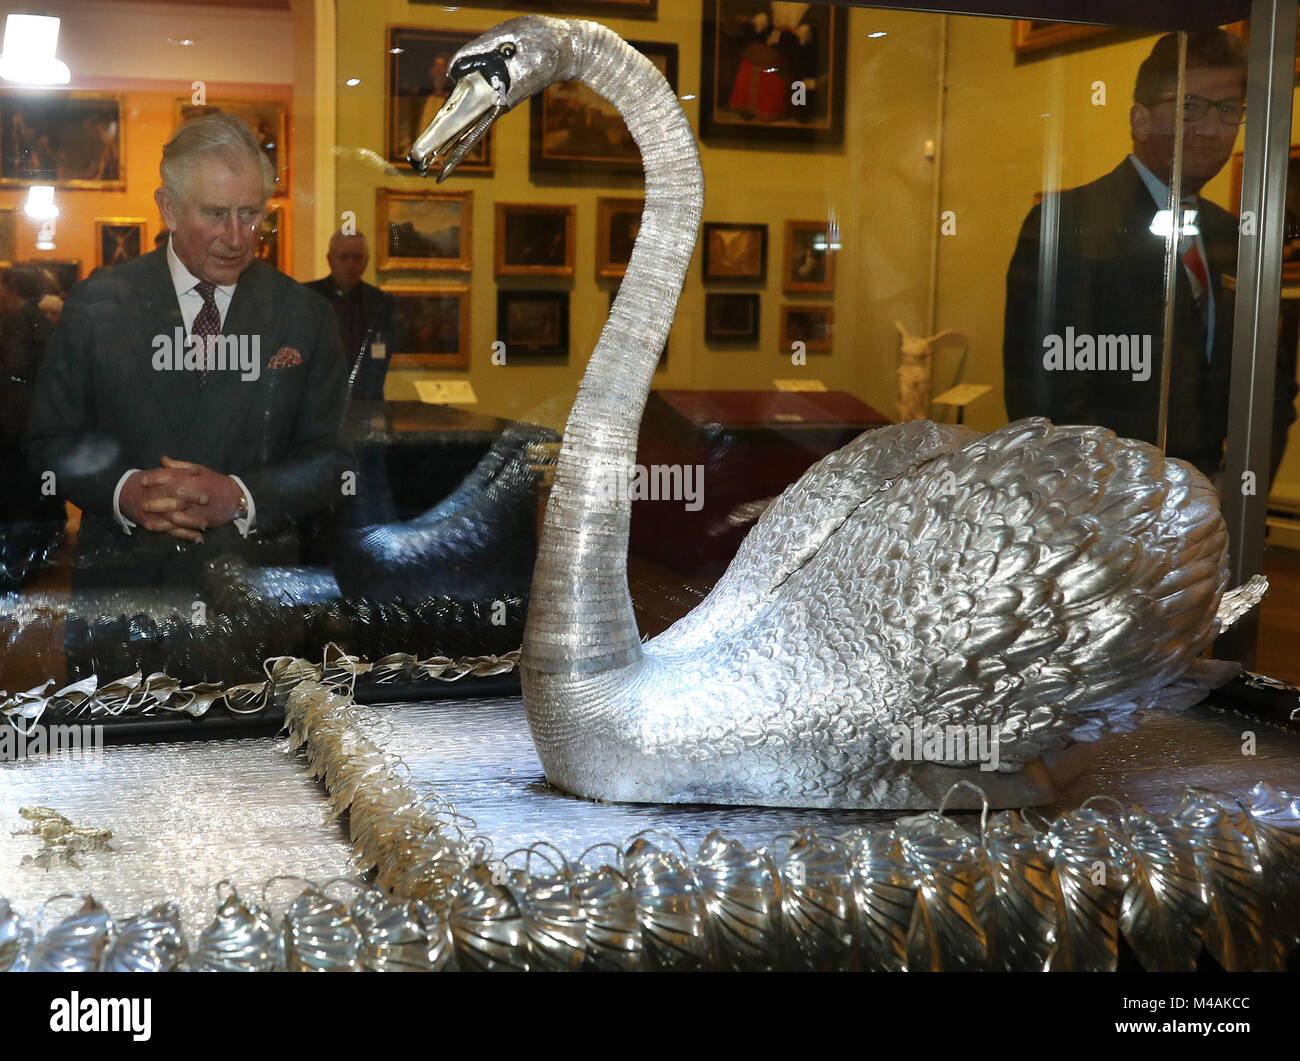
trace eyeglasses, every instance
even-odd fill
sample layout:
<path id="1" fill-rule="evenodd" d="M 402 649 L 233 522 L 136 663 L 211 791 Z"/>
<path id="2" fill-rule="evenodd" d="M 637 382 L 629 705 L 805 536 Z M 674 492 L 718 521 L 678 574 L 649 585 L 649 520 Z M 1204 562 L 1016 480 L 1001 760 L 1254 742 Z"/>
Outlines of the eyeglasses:
<path id="1" fill-rule="evenodd" d="M 1204 118 L 1211 108 L 1214 108 L 1221 122 L 1232 125 L 1239 125 L 1245 120 L 1246 100 L 1233 98 L 1220 100 L 1211 100 L 1200 95 L 1188 94 L 1184 96 L 1183 109 L 1183 122 L 1195 122 Z M 1157 102 L 1162 103 L 1174 101 L 1175 97 L 1169 96 Z"/>

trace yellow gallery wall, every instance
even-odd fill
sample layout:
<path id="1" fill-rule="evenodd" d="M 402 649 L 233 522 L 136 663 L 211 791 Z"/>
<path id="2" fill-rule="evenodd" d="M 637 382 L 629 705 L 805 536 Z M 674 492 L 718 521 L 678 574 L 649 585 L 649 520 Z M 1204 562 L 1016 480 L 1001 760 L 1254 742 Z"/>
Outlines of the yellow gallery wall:
<path id="1" fill-rule="evenodd" d="M 846 390 L 893 416 L 898 318 L 917 332 L 925 326 L 934 165 L 923 157 L 924 141 L 933 137 L 939 20 L 901 13 L 849 10 L 847 129 L 843 146 L 701 144 L 706 184 L 704 220 L 769 224 L 767 281 L 762 285 L 703 283 L 700 250 L 692 261 L 670 339 L 668 366 L 654 377 L 656 388 L 771 389 L 773 378 L 816 378 L 830 388 Z M 484 413 L 524 418 L 561 428 L 607 310 L 612 282 L 596 277 L 596 198 L 639 195 L 640 181 L 565 174 L 530 180 L 528 169 L 529 114 L 523 105 L 497 122 L 494 175 L 454 177 L 440 189 L 473 191 L 472 274 L 378 273 L 371 267 L 374 282 L 470 283 L 472 291 L 470 370 L 390 371 L 386 395 L 390 400 L 415 398 L 415 378 L 470 378 Z M 363 230 L 373 234 L 376 187 L 433 188 L 433 179 L 387 174 L 359 148 L 383 155 L 385 29 L 388 24 L 480 31 L 520 12 L 477 7 L 454 10 L 419 4 L 341 0 L 338 7 L 338 125 L 337 210 L 355 210 Z M 575 278 L 571 281 L 497 280 L 493 275 L 494 201 L 572 204 L 577 207 Z M 571 350 L 567 363 L 491 365 L 498 283 L 503 287 L 552 287 L 571 291 Z M 834 296 L 786 297 L 780 283 L 785 220 L 825 218 L 834 210 L 844 238 Z M 660 0 L 657 20 L 601 18 L 624 38 L 678 43 L 679 95 L 699 95 L 701 7 L 697 0 Z M 761 296 L 760 341 L 755 347 L 711 346 L 704 342 L 704 291 L 758 291 Z M 778 350 L 780 305 L 799 301 L 834 305 L 836 338 L 832 354 L 810 354 L 808 366 L 797 368 Z M 698 99 L 682 103 L 698 134 Z M 885 38 L 867 38 L 872 30 L 884 30 Z"/>

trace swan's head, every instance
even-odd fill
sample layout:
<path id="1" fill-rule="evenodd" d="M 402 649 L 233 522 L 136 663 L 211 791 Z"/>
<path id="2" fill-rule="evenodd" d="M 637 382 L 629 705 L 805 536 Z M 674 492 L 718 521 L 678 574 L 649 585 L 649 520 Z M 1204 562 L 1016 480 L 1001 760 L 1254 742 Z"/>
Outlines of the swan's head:
<path id="1" fill-rule="evenodd" d="M 574 62 L 573 38 L 569 22 L 542 16 L 526 16 L 508 20 L 462 47 L 453 58 L 448 72 L 453 86 L 441 110 L 415 140 L 407 160 L 422 176 L 438 158 L 446 156 L 438 180 L 444 181 L 500 115 L 555 82 L 571 78 Z"/>

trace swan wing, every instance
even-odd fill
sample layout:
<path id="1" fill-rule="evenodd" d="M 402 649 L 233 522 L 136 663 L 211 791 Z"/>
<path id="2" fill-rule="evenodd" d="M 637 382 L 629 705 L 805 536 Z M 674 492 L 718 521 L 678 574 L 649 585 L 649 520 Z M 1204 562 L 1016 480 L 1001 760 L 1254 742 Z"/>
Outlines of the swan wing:
<path id="1" fill-rule="evenodd" d="M 869 431 L 814 464 L 767 507 L 741 544 L 728 569 L 703 602 L 652 642 L 658 651 L 671 651 L 726 639 L 747 627 L 791 576 L 809 562 L 869 498 L 938 455 L 948 453 L 978 436 L 968 428 L 913 421 Z"/>
<path id="2" fill-rule="evenodd" d="M 1101 428 L 1055 427 L 1043 419 L 1022 420 L 936 457 L 875 493 L 823 541 L 821 549 L 788 578 L 763 612 L 723 652 L 789 661 L 805 707 L 857 725 L 980 724 L 1000 727 L 1003 768 L 1011 769 L 1069 741 L 1071 732 L 1086 721 L 1127 713 L 1185 672 L 1219 632 L 1218 606 L 1227 582 L 1227 536 L 1214 489 L 1192 466 Z"/>

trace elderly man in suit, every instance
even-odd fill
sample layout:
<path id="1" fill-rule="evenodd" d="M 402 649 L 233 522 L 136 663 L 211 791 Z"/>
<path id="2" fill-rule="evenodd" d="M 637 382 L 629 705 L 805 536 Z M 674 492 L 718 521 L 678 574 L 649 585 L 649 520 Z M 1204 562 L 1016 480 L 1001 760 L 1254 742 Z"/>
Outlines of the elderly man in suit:
<path id="1" fill-rule="evenodd" d="M 1182 191 L 1184 216 L 1195 210 L 1195 230 L 1182 239 L 1173 325 L 1167 452 L 1190 462 L 1211 477 L 1220 469 L 1227 426 L 1237 252 L 1237 217 L 1197 194 L 1230 158 L 1245 111 L 1246 58 L 1240 39 L 1217 29 L 1189 33 L 1184 99 L 1176 99 L 1178 38 L 1173 33 L 1160 38 L 1138 71 L 1130 117 L 1133 151 L 1112 172 L 1087 185 L 1053 195 L 1028 213 L 1008 272 L 1004 340 L 1005 399 L 1009 418 L 1041 414 L 1056 422 L 1099 424 L 1126 436 L 1155 443 L 1160 392 L 1165 282 L 1164 267 L 1175 122 L 1183 121 Z M 1281 351 L 1276 393 L 1273 470 L 1281 460 L 1296 393 L 1294 351 Z"/>
<path id="2" fill-rule="evenodd" d="M 395 306 L 392 296 L 362 279 L 369 260 L 368 241 L 362 233 L 339 230 L 332 235 L 327 253 L 330 275 L 305 285 L 326 298 L 334 309 L 349 375 L 350 396 L 359 399 L 382 400 L 389 357 L 398 341 L 394 332 Z"/>
<path id="3" fill-rule="evenodd" d="M 292 563 L 297 555 L 295 521 L 338 500 L 349 458 L 339 438 L 345 399 L 345 371 L 333 316 L 324 300 L 256 257 L 260 224 L 274 177 L 253 133 L 238 118 L 218 113 L 185 124 L 164 148 L 156 200 L 171 235 L 166 246 L 90 278 L 73 290 L 40 372 L 28 436 L 28 462 L 38 474 L 52 471 L 58 494 L 82 509 L 76 584 L 193 583 L 206 559 L 231 552 L 255 563 Z"/>

